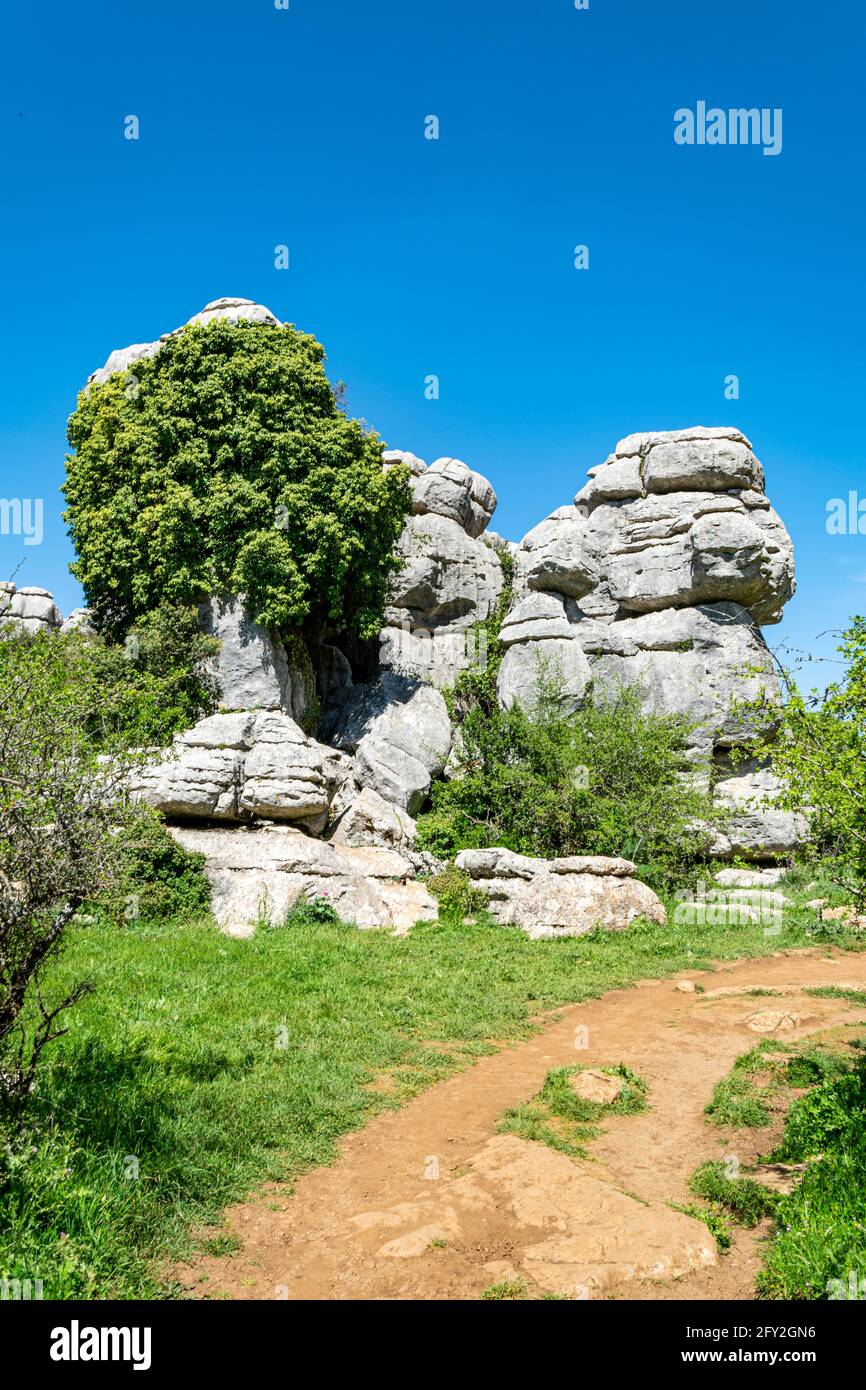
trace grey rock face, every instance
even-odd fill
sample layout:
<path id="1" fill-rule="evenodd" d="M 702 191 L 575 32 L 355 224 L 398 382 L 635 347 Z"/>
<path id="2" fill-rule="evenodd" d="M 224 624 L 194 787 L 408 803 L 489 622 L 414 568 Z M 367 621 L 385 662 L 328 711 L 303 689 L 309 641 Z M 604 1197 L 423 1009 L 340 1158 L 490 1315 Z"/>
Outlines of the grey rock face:
<path id="1" fill-rule="evenodd" d="M 408 620 L 411 628 L 434 629 L 448 625 L 465 627 L 488 617 L 502 589 L 502 566 L 495 552 L 482 542 L 474 539 L 452 518 L 432 513 L 410 517 L 396 548 L 405 561 L 403 569 L 392 579 L 385 619 L 394 627 Z"/>
<path id="2" fill-rule="evenodd" d="M 808 820 L 802 814 L 781 809 L 777 804 L 783 788 L 779 779 L 768 769 L 756 769 L 717 780 L 714 790 L 714 798 L 718 806 L 729 813 L 709 852 L 721 860 L 737 856 L 758 863 L 787 857 L 809 838 Z"/>
<path id="3" fill-rule="evenodd" d="M 753 700 L 765 689 L 773 699 L 779 698 L 779 688 L 771 657 L 757 625 L 743 607 L 729 602 L 643 615 L 611 623 L 585 621 L 578 626 L 579 641 L 590 662 L 594 691 L 612 696 L 624 685 L 639 685 L 647 713 L 680 714 L 697 724 L 690 738 L 690 745 L 703 756 L 709 756 L 714 747 L 729 747 L 748 739 L 757 731 L 731 706 Z"/>
<path id="4" fill-rule="evenodd" d="M 356 686 L 341 712 L 330 738 L 334 746 L 355 753 L 355 777 L 360 786 L 369 788 L 414 816 L 426 798 L 433 777 L 442 772 L 450 752 L 452 737 L 450 721 L 443 696 L 433 688 L 386 671 L 374 684 Z"/>
<path id="5" fill-rule="evenodd" d="M 57 630 L 61 627 L 62 617 L 49 591 L 35 586 L 24 586 L 17 588 L 12 582 L 3 582 L 0 586 L 0 628 L 25 635 Z"/>
<path id="6" fill-rule="evenodd" d="M 387 624 L 380 637 L 380 665 L 401 675 L 422 680 L 440 688 L 452 684 L 457 674 L 477 660 L 474 625 L 485 620 L 494 609 L 503 587 L 503 566 L 495 550 L 481 540 L 472 538 L 456 520 L 433 513 L 410 516 L 397 547 L 406 564 L 392 580 L 385 616 Z"/>
<path id="7" fill-rule="evenodd" d="M 171 833 L 187 851 L 205 854 L 205 870 L 210 883 L 214 916 L 224 931 L 234 936 L 251 936 L 257 921 L 265 920 L 277 926 L 301 901 L 324 897 L 341 917 L 363 928 L 386 927 L 405 932 L 417 921 L 436 918 L 436 903 L 422 883 L 414 881 L 412 863 L 388 849 L 339 847 L 310 837 L 288 825 L 257 828 L 237 827 L 173 827 Z"/>
<path id="8" fill-rule="evenodd" d="M 387 801 L 370 787 L 362 787 L 347 807 L 330 838 L 333 844 L 361 847 L 366 846 L 376 846 L 398 850 L 411 850 L 416 836 L 416 822 L 399 806 Z"/>
<path id="9" fill-rule="evenodd" d="M 80 607 L 73 610 L 62 623 L 60 630 L 63 634 L 74 631 L 79 632 L 83 637 L 90 638 L 96 635 L 96 631 L 90 611 L 86 608 Z"/>
<path id="10" fill-rule="evenodd" d="M 667 920 L 664 907 L 653 891 L 634 877 L 635 866 L 627 860 L 578 856 L 551 861 L 518 855 L 501 848 L 462 851 L 454 862 L 469 874 L 475 886 L 486 894 L 488 911 L 498 924 L 519 926 L 533 938 L 582 935 L 597 928 L 624 930 L 639 917 L 663 924 Z"/>
<path id="11" fill-rule="evenodd" d="M 550 591 L 578 599 L 596 587 L 600 577 L 599 565 L 585 518 L 575 505 L 560 508 L 530 531 L 522 540 L 516 556 L 516 575 L 518 583 L 532 590 Z"/>
<path id="12" fill-rule="evenodd" d="M 540 682 L 554 678 L 561 684 L 560 704 L 564 711 L 571 712 L 578 709 L 592 677 L 589 662 L 578 641 L 573 637 L 519 642 L 509 647 L 503 658 L 497 678 L 497 695 L 500 703 L 505 709 L 516 703 L 530 709 L 536 700 Z"/>
<path id="13" fill-rule="evenodd" d="M 220 704 L 225 709 L 266 709 L 283 710 L 299 720 L 305 718 L 311 694 L 302 671 L 291 668 L 285 647 L 282 642 L 249 616 L 242 596 L 223 600 L 214 598 L 200 606 L 200 620 L 204 631 L 220 640 L 221 645 L 212 667 L 220 695 Z"/>
<path id="14" fill-rule="evenodd" d="M 726 600 L 742 603 L 760 624 L 776 622 L 794 589 L 793 552 L 786 530 L 764 495 L 764 473 L 746 438 L 736 429 L 695 427 L 686 430 L 628 435 L 575 497 L 576 506 L 588 519 L 589 541 L 602 560 L 602 587 L 618 608 L 640 612 Z"/>
<path id="15" fill-rule="evenodd" d="M 280 820 L 312 821 L 319 829 L 324 828 L 331 798 L 339 779 L 338 755 L 331 749 L 308 738 L 288 715 L 275 711 L 243 711 L 212 715 L 176 738 L 169 755 L 137 772 L 132 782 L 133 795 L 171 817 L 237 821 L 258 817 Z"/>
<path id="16" fill-rule="evenodd" d="M 413 511 L 420 515 L 432 513 L 454 520 L 472 539 L 480 536 L 491 519 L 497 503 L 496 496 L 488 480 L 458 459 L 439 458 L 417 477 L 413 487 Z"/>

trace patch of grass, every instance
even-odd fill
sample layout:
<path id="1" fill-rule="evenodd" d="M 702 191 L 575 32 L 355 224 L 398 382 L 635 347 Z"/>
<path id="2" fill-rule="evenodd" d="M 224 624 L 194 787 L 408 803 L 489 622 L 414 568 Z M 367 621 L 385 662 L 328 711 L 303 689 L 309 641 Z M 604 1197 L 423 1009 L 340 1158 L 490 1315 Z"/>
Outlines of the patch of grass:
<path id="1" fill-rule="evenodd" d="M 729 1227 L 724 1215 L 721 1210 L 714 1206 L 695 1203 L 685 1204 L 669 1203 L 672 1209 L 702 1222 L 706 1225 L 715 1240 L 719 1250 L 725 1252 L 731 1247 L 732 1239 Z"/>
<path id="2" fill-rule="evenodd" d="M 805 991 L 808 995 L 819 998 L 828 998 L 849 1001 L 852 1005 L 866 1006 L 866 991 L 832 986 L 810 988 Z"/>
<path id="3" fill-rule="evenodd" d="M 606 1074 L 622 1079 L 625 1084 L 619 1096 L 610 1104 L 591 1101 L 577 1095 L 572 1086 L 572 1078 L 583 1069 L 575 1066 L 554 1069 L 548 1073 L 542 1088 L 532 1100 L 505 1112 L 496 1127 L 498 1133 L 508 1133 L 540 1143 L 573 1157 L 585 1157 L 585 1144 L 598 1135 L 600 1122 L 609 1114 L 632 1115 L 646 1109 L 646 1083 L 621 1062 L 615 1067 L 602 1069 Z"/>
<path id="4" fill-rule="evenodd" d="M 766 954 L 767 943 L 760 926 L 633 924 L 627 933 L 598 932 L 579 938 L 532 942 L 520 930 L 455 922 L 422 924 L 404 938 L 301 915 L 282 930 L 260 931 L 248 941 L 225 937 L 208 921 L 77 925 L 45 984 L 54 994 L 87 977 L 95 991 L 68 1015 L 69 1032 L 51 1046 L 22 1125 L 0 1121 L 0 1278 L 42 1278 L 46 1298 L 151 1298 L 179 1294 L 159 1273 L 162 1263 L 190 1251 L 190 1230 L 219 1226 L 225 1206 L 268 1181 L 290 1181 L 306 1169 L 333 1160 L 340 1137 L 504 1042 L 529 1037 L 540 1015 L 644 979 L 707 968 L 711 961 Z M 809 944 L 807 933 L 787 919 L 773 949 Z M 384 1094 L 369 1085 L 385 1072 L 395 1076 L 395 1088 Z M 851 933 L 839 939 L 861 949 L 864 941 Z"/>
<path id="5" fill-rule="evenodd" d="M 690 1188 L 695 1195 L 726 1211 L 740 1224 L 750 1228 L 755 1226 L 761 1219 L 774 1213 L 778 1202 L 778 1195 L 750 1178 L 731 1178 L 726 1175 L 724 1162 L 709 1162 L 700 1166 L 690 1178 Z"/>
<path id="6" fill-rule="evenodd" d="M 486 1301 L 509 1301 L 526 1300 L 530 1297 L 525 1283 L 521 1278 L 510 1281 L 504 1281 L 491 1285 L 481 1293 L 480 1298 Z"/>
<path id="7" fill-rule="evenodd" d="M 203 1240 L 200 1247 L 203 1252 L 209 1255 L 217 1257 L 226 1257 L 232 1255 L 242 1248 L 242 1241 L 232 1233 L 223 1233 L 214 1237 Z"/>
<path id="8" fill-rule="evenodd" d="M 714 1089 L 712 1099 L 705 1108 L 705 1112 L 717 1126 L 730 1128 L 763 1128 L 771 1123 L 772 1115 L 765 1103 L 763 1095 L 747 1077 L 732 1075 L 717 1083 Z"/>

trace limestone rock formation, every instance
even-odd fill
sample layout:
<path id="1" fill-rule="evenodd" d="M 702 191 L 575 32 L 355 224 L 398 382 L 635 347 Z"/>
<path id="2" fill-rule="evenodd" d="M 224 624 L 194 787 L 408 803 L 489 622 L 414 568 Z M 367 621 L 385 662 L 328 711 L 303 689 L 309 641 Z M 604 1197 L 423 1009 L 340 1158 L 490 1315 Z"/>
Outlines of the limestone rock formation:
<path id="1" fill-rule="evenodd" d="M 300 722 L 307 716 L 314 697 L 309 678 L 298 662 L 291 662 L 283 642 L 251 618 L 245 607 L 243 596 L 224 599 L 213 598 L 199 606 L 202 629 L 221 643 L 211 672 L 219 692 L 220 708 L 228 710 L 271 709 L 284 711 Z"/>
<path id="2" fill-rule="evenodd" d="M 17 588 L 13 582 L 0 582 L 0 627 L 24 634 L 58 630 L 62 623 L 62 618 L 50 592 L 43 588 L 31 586 Z"/>
<path id="3" fill-rule="evenodd" d="M 374 684 L 356 686 L 341 710 L 336 724 L 329 732 L 334 747 L 354 754 L 354 777 L 359 786 L 370 789 L 414 816 L 426 800 L 433 777 L 442 772 L 451 749 L 452 737 L 451 725 L 444 699 L 437 689 L 385 670 Z"/>
<path id="4" fill-rule="evenodd" d="M 496 496 L 488 480 L 459 460 L 443 458 L 428 466 L 414 455 L 390 450 L 382 459 L 386 468 L 402 461 L 411 469 L 413 489 L 412 511 L 397 546 L 404 567 L 392 579 L 386 611 L 386 627 L 381 636 L 380 660 L 383 667 L 442 687 L 452 684 L 457 674 L 478 660 L 476 626 L 492 614 L 503 588 L 503 567 L 497 548 L 481 538 L 496 508 Z"/>
<path id="5" fill-rule="evenodd" d="M 562 936 L 579 936 L 598 928 L 624 931 L 638 916 L 662 924 L 666 923 L 665 908 L 652 890 L 635 878 L 636 868 L 629 860 L 603 857 L 577 856 L 547 860 L 520 855 L 503 848 L 461 851 L 454 861 L 486 895 L 488 911 L 498 924 L 520 926 L 532 939 Z"/>
<path id="6" fill-rule="evenodd" d="M 233 323 L 244 320 L 278 326 L 280 321 L 265 307 L 247 299 L 227 297 L 213 301 L 187 322 L 191 325 L 202 325 L 221 318 Z M 182 330 L 178 328 L 151 342 L 131 345 L 111 352 L 103 367 L 92 373 L 88 379 L 87 386 L 104 383 L 115 373 L 128 371 L 137 361 L 154 356 L 168 339 Z"/>
<path id="7" fill-rule="evenodd" d="M 171 829 L 176 841 L 190 852 L 204 854 L 215 919 L 227 933 L 239 936 L 251 935 L 258 921 L 280 926 L 288 913 L 305 900 L 324 898 L 342 918 L 364 928 L 388 926 L 404 932 L 418 921 L 436 918 L 436 902 L 416 877 L 413 863 L 390 849 L 333 845 L 285 824 L 254 827 L 226 827 L 176 826 Z"/>
<path id="8" fill-rule="evenodd" d="M 133 795 L 169 817 L 239 821 L 255 817 L 304 822 L 317 832 L 324 829 L 333 792 L 348 772 L 338 752 L 309 738 L 289 716 L 277 711 L 247 710 L 230 713 L 219 713 L 202 720 L 191 729 L 177 736 L 168 756 L 141 769 L 134 778 Z"/>

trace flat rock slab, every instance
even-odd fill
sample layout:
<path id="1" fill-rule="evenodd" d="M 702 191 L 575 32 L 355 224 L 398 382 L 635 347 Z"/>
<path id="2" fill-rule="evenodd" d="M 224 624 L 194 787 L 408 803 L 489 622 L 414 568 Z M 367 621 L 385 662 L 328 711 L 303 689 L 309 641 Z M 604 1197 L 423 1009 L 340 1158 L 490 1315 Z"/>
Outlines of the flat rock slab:
<path id="1" fill-rule="evenodd" d="M 661 1204 L 640 1202 L 583 1164 L 542 1145 L 508 1135 L 494 1136 L 467 1162 L 468 1173 L 430 1185 L 414 1200 L 359 1214 L 352 1220 L 359 1232 L 386 1237 L 376 1252 L 378 1258 L 410 1260 L 425 1255 L 433 1241 L 469 1240 L 493 1212 L 511 1215 L 515 1263 L 540 1289 L 578 1299 L 602 1296 L 606 1290 L 640 1279 L 671 1280 L 717 1264 L 716 1244 L 703 1223 Z"/>

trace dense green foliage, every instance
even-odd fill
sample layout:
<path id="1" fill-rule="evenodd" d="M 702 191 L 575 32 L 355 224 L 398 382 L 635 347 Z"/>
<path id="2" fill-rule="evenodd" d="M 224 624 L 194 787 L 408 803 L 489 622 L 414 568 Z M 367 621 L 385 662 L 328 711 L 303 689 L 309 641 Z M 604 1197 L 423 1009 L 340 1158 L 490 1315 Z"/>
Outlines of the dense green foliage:
<path id="1" fill-rule="evenodd" d="M 484 696 L 466 699 L 466 681 L 457 691 L 466 711 L 459 732 L 460 776 L 433 785 L 431 809 L 418 819 L 421 846 L 447 858 L 463 848 L 500 845 L 528 855 L 621 855 L 639 862 L 642 875 L 655 887 L 680 881 L 684 865 L 702 851 L 704 841 L 692 822 L 713 817 L 709 799 L 683 774 L 688 723 L 679 717 L 644 715 L 638 690 L 625 687 L 615 699 L 597 703 L 590 698 L 574 715 L 562 713 L 556 672 L 540 677 L 536 705 L 528 712 L 516 705 L 504 711 Z"/>
<path id="2" fill-rule="evenodd" d="M 78 633 L 40 633 L 32 637 L 0 641 L 0 686 L 26 663 L 34 672 L 38 669 L 58 706 L 73 707 L 95 753 L 168 744 L 173 733 L 187 728 L 214 709 L 217 694 L 207 665 L 218 649 L 218 642 L 201 632 L 195 608 L 165 606 L 141 617 L 122 643 L 85 637 Z"/>
<path id="3" fill-rule="evenodd" d="M 781 670 L 785 696 L 779 736 L 756 751 L 771 759 L 775 770 L 788 784 L 782 803 L 790 809 L 806 811 L 810 818 L 814 853 L 822 857 L 825 873 L 834 869 L 836 880 L 861 901 L 866 897 L 866 618 L 854 617 L 838 648 L 844 668 L 840 678 L 830 683 L 823 692 L 802 693 L 791 670 Z"/>
<path id="4" fill-rule="evenodd" d="M 837 1068 L 791 1107 L 781 1144 L 772 1156 L 775 1161 L 807 1162 L 803 1176 L 791 1194 L 780 1199 L 777 1212 L 777 1228 L 758 1287 L 764 1296 L 791 1299 L 866 1299 L 866 1059 L 862 1058 L 840 1076 Z"/>
<path id="5" fill-rule="evenodd" d="M 180 846 L 168 832 L 160 815 L 142 807 L 122 828 L 117 837 L 115 874 L 107 888 L 91 905 L 93 911 L 113 922 L 147 923 L 164 922 L 177 918 L 192 920 L 207 915 L 210 909 L 210 888 L 204 870 L 204 856 L 190 853 Z"/>
<path id="6" fill-rule="evenodd" d="M 380 628 L 386 582 L 395 565 L 394 547 L 410 503 L 406 469 L 381 470 L 381 442 L 340 410 L 324 370 L 322 345 L 294 328 L 221 321 L 187 328 L 167 340 L 157 354 L 81 394 L 70 423 L 66 515 L 78 558 L 73 568 L 103 631 L 124 634 L 135 619 L 163 604 L 188 605 L 214 593 L 245 593 L 257 620 L 291 632 L 312 617 L 326 618 L 368 637 Z"/>

